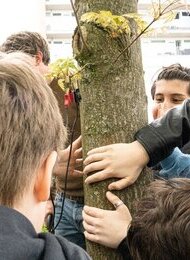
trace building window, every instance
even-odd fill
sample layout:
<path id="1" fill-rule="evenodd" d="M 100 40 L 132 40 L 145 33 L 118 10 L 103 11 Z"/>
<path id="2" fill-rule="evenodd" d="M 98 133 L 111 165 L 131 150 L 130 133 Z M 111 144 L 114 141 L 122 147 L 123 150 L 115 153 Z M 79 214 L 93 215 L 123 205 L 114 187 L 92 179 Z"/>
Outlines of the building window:
<path id="1" fill-rule="evenodd" d="M 188 12 L 182 12 L 182 16 L 190 16 L 190 13 Z"/>
<path id="2" fill-rule="evenodd" d="M 175 19 L 179 19 L 179 11 L 176 15 Z"/>
<path id="3" fill-rule="evenodd" d="M 151 43 L 165 43 L 165 40 L 151 40 Z"/>
<path id="4" fill-rule="evenodd" d="M 181 45 L 181 40 L 176 40 L 176 47 L 178 47 L 178 49 Z"/>
<path id="5" fill-rule="evenodd" d="M 52 16 L 61 16 L 63 14 L 59 12 L 60 13 L 57 12 L 52 14 L 54 15 Z"/>
<path id="6" fill-rule="evenodd" d="M 60 41 L 53 41 L 53 44 L 62 44 L 64 42 Z"/>

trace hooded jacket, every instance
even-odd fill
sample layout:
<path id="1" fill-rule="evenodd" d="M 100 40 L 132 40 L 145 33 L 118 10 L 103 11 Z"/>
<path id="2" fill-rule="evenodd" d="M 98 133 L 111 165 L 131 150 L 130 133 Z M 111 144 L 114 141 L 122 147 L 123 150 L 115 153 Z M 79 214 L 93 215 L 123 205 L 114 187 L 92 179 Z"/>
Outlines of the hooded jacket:
<path id="1" fill-rule="evenodd" d="M 23 215 L 17 211 L 11 208 L 8 208 L 4 206 L 0 206 L 0 259 L 3 260 L 67 260 L 71 260 L 75 259 L 80 260 L 87 260 L 91 259 L 83 249 L 61 237 L 56 237 L 55 235 L 48 233 L 43 233 L 37 234 L 33 226 L 29 220 Z"/>

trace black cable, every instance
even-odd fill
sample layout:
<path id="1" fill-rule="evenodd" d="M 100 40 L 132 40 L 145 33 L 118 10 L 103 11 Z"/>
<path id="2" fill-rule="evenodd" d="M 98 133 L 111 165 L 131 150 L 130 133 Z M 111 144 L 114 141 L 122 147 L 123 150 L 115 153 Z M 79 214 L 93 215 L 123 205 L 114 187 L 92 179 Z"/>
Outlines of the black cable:
<path id="1" fill-rule="evenodd" d="M 54 222 L 55 210 L 55 206 L 53 196 L 51 192 L 50 193 L 50 197 L 53 207 L 53 213 L 50 214 L 49 219 L 47 226 L 49 232 L 51 232 L 51 230 L 53 234 L 55 232 L 53 231 L 52 231 L 54 226 Z"/>
<path id="2" fill-rule="evenodd" d="M 78 119 L 79 113 L 79 105 L 80 99 L 78 102 L 75 98 L 76 103 L 75 101 L 76 107 L 76 116 L 74 122 L 72 126 L 70 138 L 70 147 L 68 160 L 67 165 L 66 171 L 65 180 L 64 192 L 61 193 L 62 200 L 61 213 L 57 223 L 54 228 L 53 226 L 50 230 L 51 233 L 54 233 L 55 230 L 59 224 L 63 215 L 63 212 L 65 199 L 67 187 L 67 182 L 69 171 L 70 160 L 71 160 L 72 147 L 74 135 L 74 131 L 76 126 L 76 123 Z M 54 213 L 54 217 L 55 219 L 55 215 Z M 55 214 L 55 209 L 54 212 Z M 53 223 L 54 225 L 54 220 Z"/>

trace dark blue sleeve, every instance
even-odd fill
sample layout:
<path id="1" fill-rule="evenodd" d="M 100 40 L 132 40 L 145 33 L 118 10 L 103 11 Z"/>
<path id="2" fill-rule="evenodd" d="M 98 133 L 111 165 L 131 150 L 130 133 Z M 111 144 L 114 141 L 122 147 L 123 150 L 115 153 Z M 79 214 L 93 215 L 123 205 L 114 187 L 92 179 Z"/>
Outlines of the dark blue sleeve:
<path id="1" fill-rule="evenodd" d="M 181 177 L 181 178 L 186 177 L 190 177 L 190 155 L 184 154 L 181 152 L 179 148 L 175 148 L 172 154 L 168 157 L 167 158 L 160 162 L 162 169 L 159 173 L 158 176 L 166 179 L 172 178 L 176 178 Z"/>

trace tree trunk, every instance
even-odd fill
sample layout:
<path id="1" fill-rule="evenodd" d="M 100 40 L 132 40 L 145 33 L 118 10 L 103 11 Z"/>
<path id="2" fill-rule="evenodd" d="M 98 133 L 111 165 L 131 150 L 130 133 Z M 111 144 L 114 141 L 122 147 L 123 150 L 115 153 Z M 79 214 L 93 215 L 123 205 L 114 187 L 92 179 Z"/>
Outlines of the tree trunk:
<path id="1" fill-rule="evenodd" d="M 142 62 L 141 57 L 140 42 L 136 41 L 128 51 L 114 64 L 114 60 L 131 41 L 132 35 L 124 35 L 114 38 L 107 32 L 100 27 L 92 24 L 84 24 L 81 28 L 84 40 L 88 47 L 88 50 L 83 43 L 78 30 L 74 33 L 73 44 L 75 57 L 83 68 L 82 73 L 82 80 L 80 86 L 80 90 L 82 98 L 80 106 L 81 124 L 81 128 L 83 140 L 83 153 L 85 158 L 87 151 L 93 148 L 108 144 L 129 142 L 133 141 L 135 132 L 147 123 L 147 112 L 146 108 L 147 102 L 144 86 Z M 137 12 L 136 0 L 124 1 L 126 0 L 75 0 L 75 6 L 79 19 L 83 13 L 91 11 L 108 10 L 115 14 L 123 14 L 133 12 Z M 108 185 L 112 180 L 108 180 L 97 184 L 89 185 L 85 185 L 85 204 L 106 209 L 112 209 L 112 205 L 109 204 L 105 197 Z M 152 175 L 145 172 L 140 177 L 136 183 L 130 187 L 119 192 L 115 192 L 127 205 L 133 214 L 132 202 L 143 195 L 143 187 L 152 180 Z M 115 251 L 93 243 L 87 242 L 87 250 L 94 260 L 117 259 L 121 258 Z"/>

